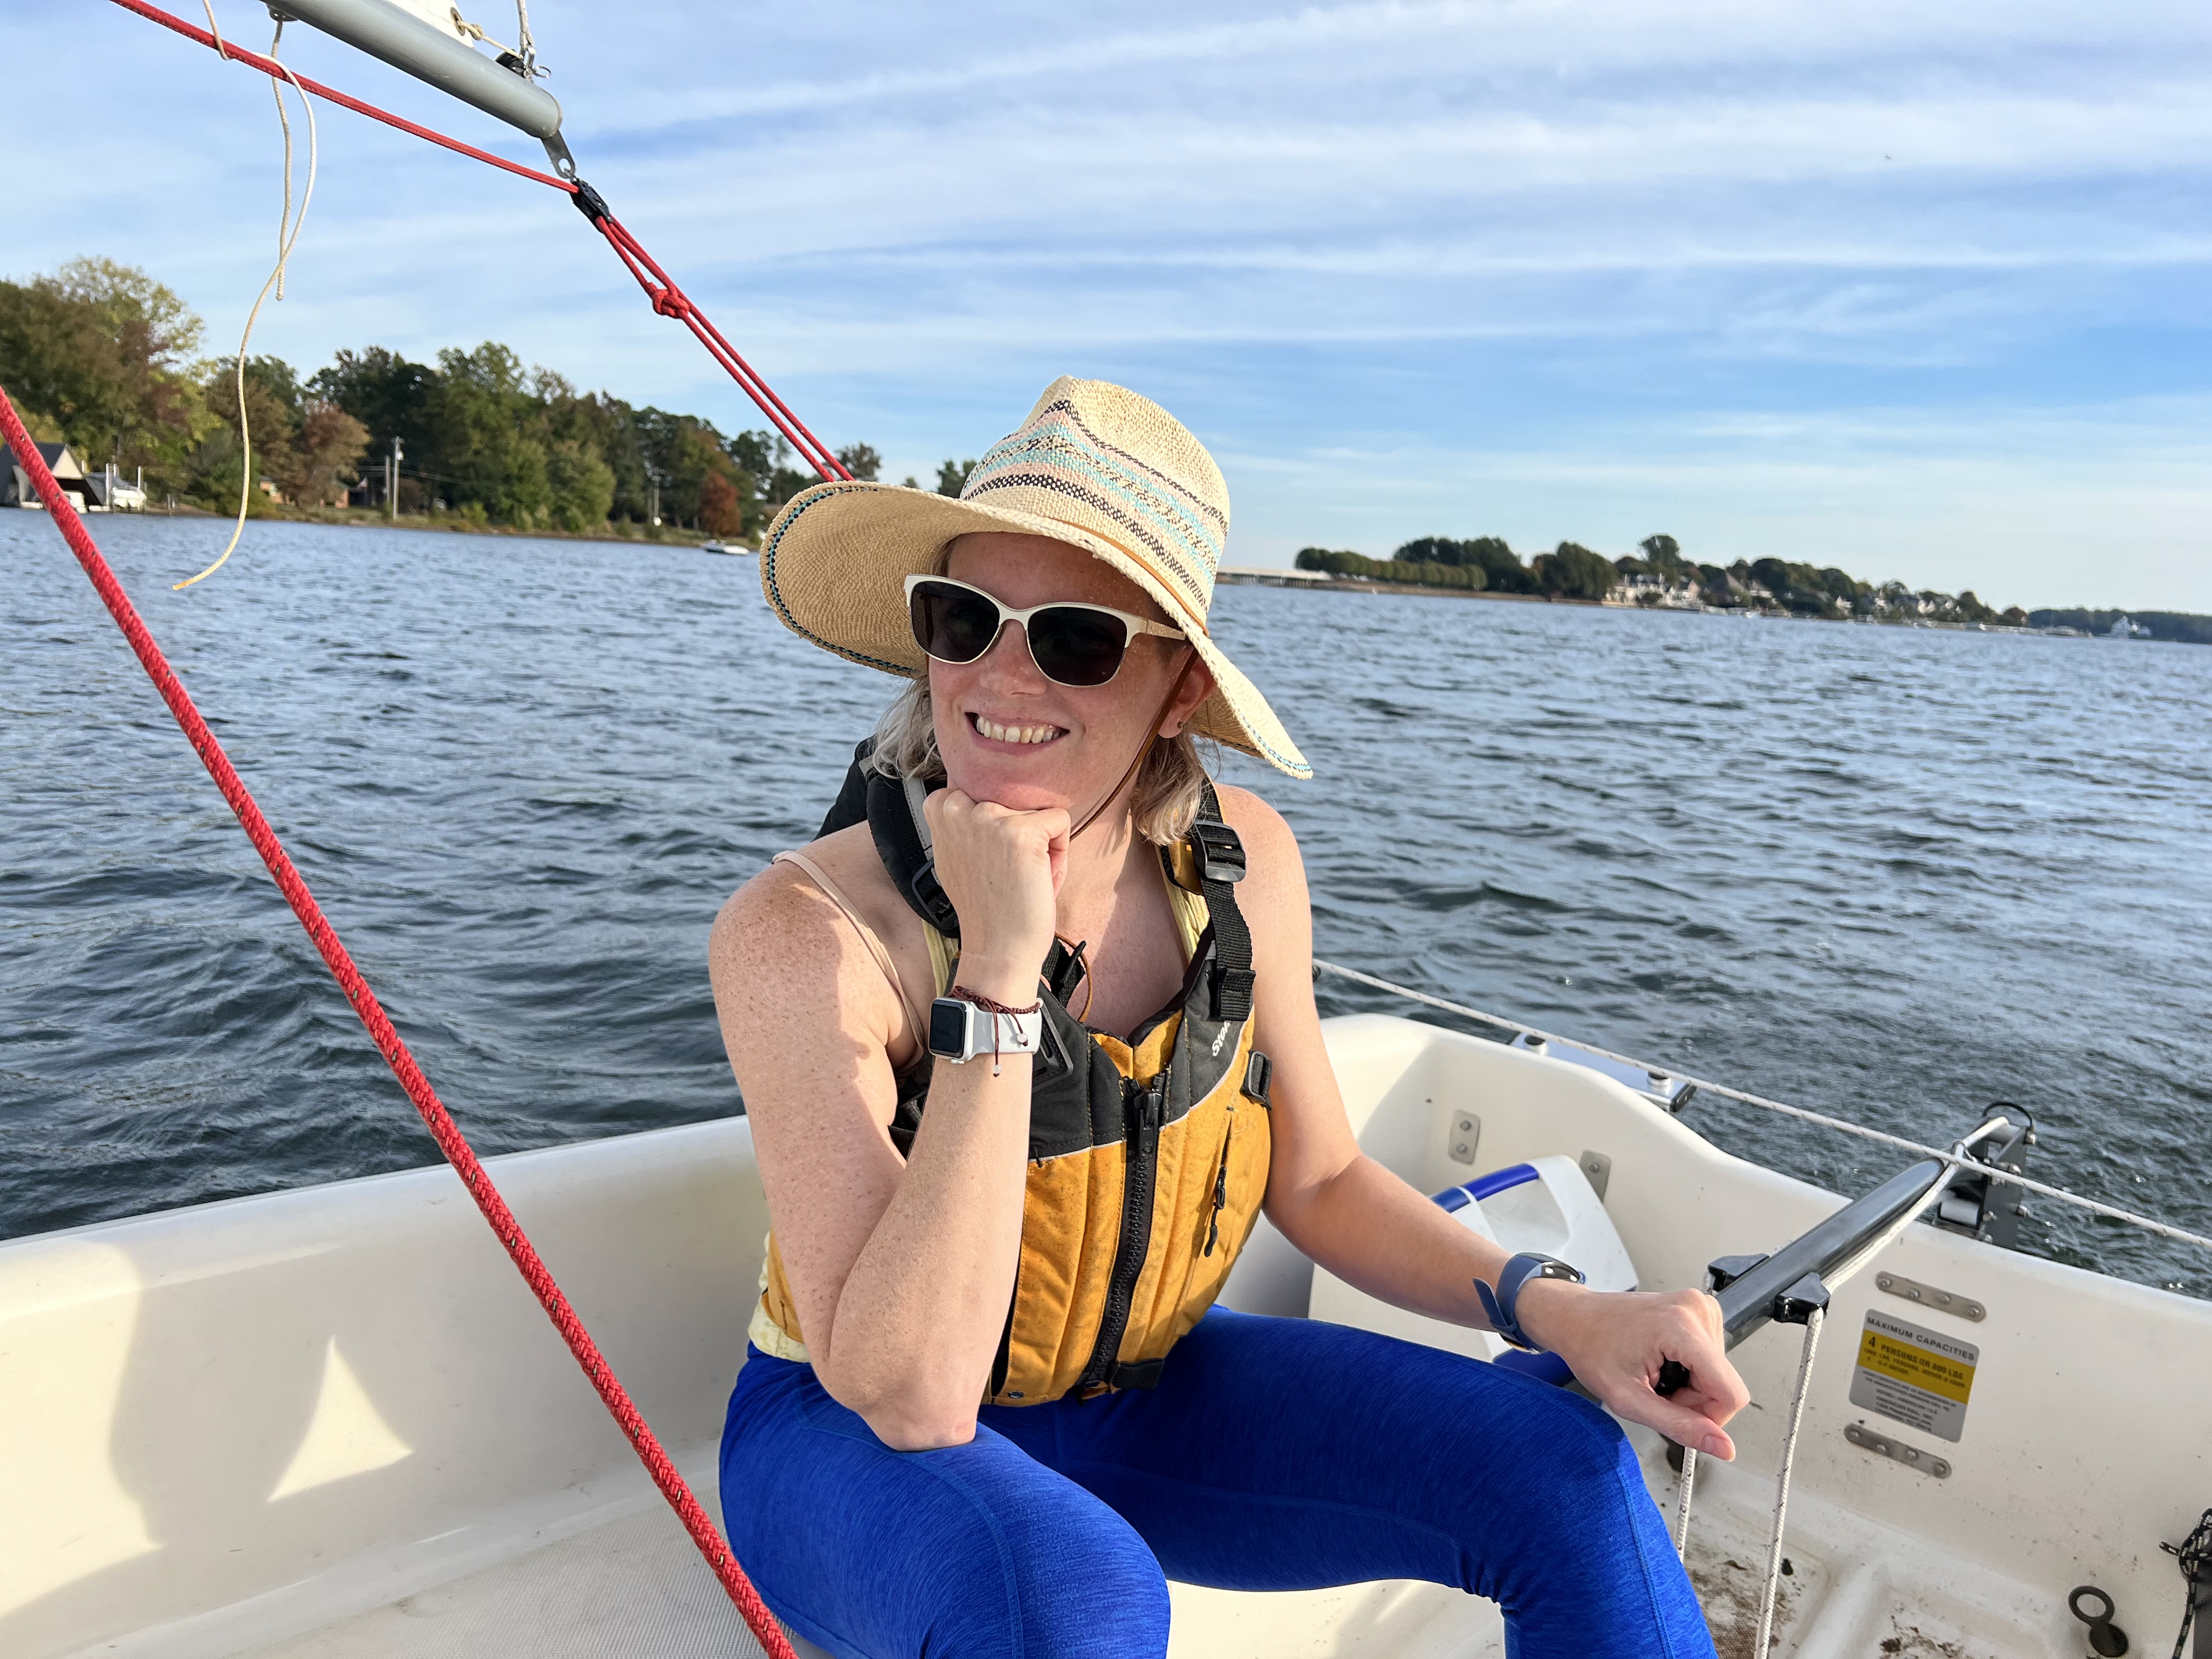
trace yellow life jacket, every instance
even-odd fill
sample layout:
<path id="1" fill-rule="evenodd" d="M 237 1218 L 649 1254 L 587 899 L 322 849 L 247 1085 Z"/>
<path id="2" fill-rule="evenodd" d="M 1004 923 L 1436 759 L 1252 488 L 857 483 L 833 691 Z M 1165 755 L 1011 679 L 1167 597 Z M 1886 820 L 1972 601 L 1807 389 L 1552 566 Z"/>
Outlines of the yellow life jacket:
<path id="1" fill-rule="evenodd" d="M 1267 1058 L 1252 1048 L 1251 942 L 1231 890 L 1244 871 L 1243 849 L 1209 786 L 1191 835 L 1161 854 L 1190 957 L 1182 991 L 1126 1039 L 1082 1026 L 1065 1000 L 1087 969 L 1057 943 L 1040 974 L 1044 1044 L 1033 1061 L 1029 1159 L 1016 1283 L 985 1401 L 1017 1406 L 1155 1383 L 1170 1348 L 1212 1305 L 1255 1222 L 1267 1187 L 1271 1157 Z M 934 879 L 921 829 L 920 790 L 872 774 L 848 784 L 840 808 L 864 807 L 892 880 L 927 925 L 939 995 L 951 985 L 958 925 Z M 772 1235 L 750 1337 L 764 1352 L 803 1362 L 807 1357 L 788 1283 Z M 900 1102 L 890 1132 L 903 1155 L 918 1127 L 934 1061 L 927 1053 L 900 1079 Z M 835 809 L 823 833 L 842 827 Z"/>

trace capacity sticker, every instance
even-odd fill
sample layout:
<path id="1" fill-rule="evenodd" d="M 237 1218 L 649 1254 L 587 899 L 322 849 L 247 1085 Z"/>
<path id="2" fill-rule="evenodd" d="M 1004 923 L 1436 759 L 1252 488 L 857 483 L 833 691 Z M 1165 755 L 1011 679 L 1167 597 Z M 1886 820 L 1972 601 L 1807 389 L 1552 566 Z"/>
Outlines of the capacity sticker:
<path id="1" fill-rule="evenodd" d="M 1868 1312 L 1849 1396 L 1851 1403 L 1954 1443 L 1960 1440 L 1965 1415 L 1978 1361 L 1978 1347 L 1876 1311 Z"/>

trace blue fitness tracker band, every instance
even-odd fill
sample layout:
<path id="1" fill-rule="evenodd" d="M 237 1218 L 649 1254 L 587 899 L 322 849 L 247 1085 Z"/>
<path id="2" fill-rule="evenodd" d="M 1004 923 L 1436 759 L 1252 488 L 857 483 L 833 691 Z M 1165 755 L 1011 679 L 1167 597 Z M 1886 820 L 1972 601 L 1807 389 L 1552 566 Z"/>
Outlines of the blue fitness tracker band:
<path id="1" fill-rule="evenodd" d="M 1583 1284 L 1587 1278 L 1581 1271 L 1556 1258 L 1530 1252 L 1513 1255 L 1501 1270 L 1496 1289 L 1480 1279 L 1474 1280 L 1485 1312 L 1495 1331 L 1515 1347 L 1534 1352 L 1542 1351 L 1521 1328 L 1516 1314 L 1519 1293 L 1531 1278 L 1555 1279 Z"/>

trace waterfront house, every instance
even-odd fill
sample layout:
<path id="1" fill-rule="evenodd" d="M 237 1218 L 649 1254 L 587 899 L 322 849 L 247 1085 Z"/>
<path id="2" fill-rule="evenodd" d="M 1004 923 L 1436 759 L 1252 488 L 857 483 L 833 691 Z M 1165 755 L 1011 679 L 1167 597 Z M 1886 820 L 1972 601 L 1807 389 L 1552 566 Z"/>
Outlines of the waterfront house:
<path id="1" fill-rule="evenodd" d="M 82 512 L 88 505 L 87 477 L 82 465 L 70 448 L 63 443 L 38 443 L 37 450 L 75 509 Z M 43 510 L 46 504 L 40 500 L 27 471 L 10 447 L 0 444 L 0 507 Z"/>
<path id="2" fill-rule="evenodd" d="M 142 469 L 138 471 L 136 483 L 123 478 L 118 469 L 112 463 L 99 471 L 85 474 L 85 489 L 90 512 L 143 511 L 146 506 Z"/>

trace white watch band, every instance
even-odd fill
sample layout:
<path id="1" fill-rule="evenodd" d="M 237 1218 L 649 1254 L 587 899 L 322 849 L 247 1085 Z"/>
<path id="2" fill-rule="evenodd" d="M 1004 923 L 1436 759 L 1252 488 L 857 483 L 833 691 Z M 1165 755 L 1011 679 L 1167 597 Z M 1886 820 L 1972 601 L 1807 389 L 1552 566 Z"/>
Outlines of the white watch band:
<path id="1" fill-rule="evenodd" d="M 983 1055 L 1036 1054 L 1042 1047 L 1043 1017 L 1041 1010 L 1018 1014 L 994 1013 L 961 999 L 945 997 L 933 1003 L 928 1046 L 932 1053 L 957 1065 Z"/>

